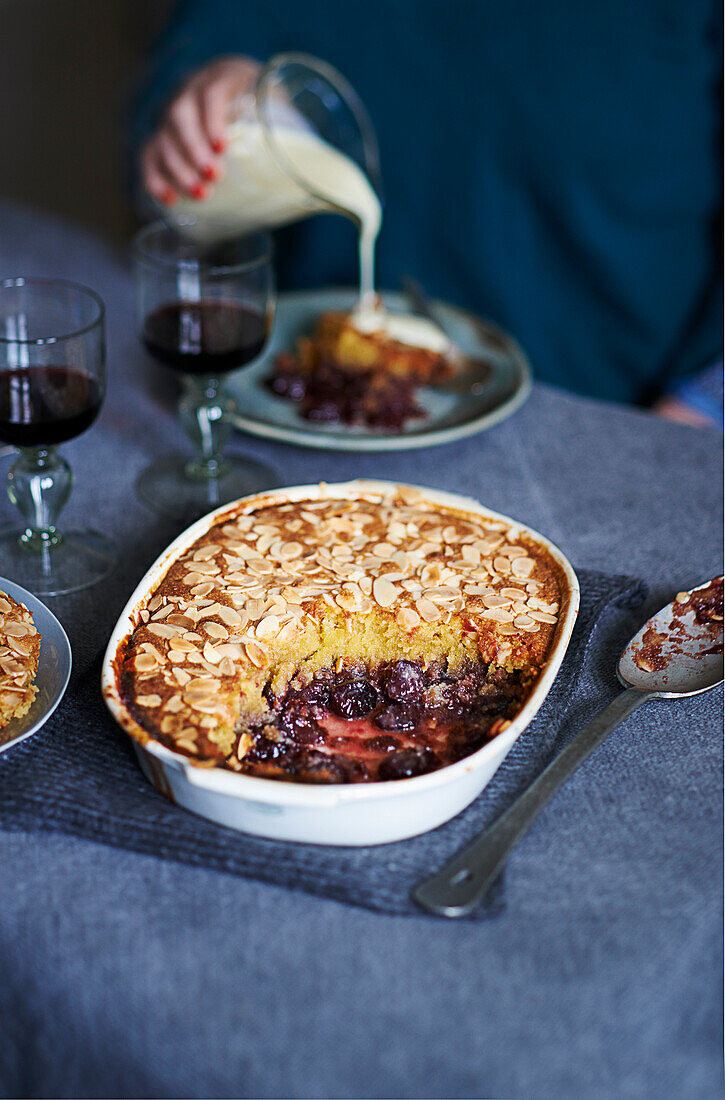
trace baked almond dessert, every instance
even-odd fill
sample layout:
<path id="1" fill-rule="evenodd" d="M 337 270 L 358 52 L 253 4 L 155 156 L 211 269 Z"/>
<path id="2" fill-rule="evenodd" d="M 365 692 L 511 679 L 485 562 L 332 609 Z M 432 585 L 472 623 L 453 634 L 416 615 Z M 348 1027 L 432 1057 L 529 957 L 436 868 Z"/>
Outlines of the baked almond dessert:
<path id="1" fill-rule="evenodd" d="M 270 383 L 272 392 L 298 403 L 302 417 L 319 422 L 339 422 L 391 429 L 400 428 L 408 419 L 424 417 L 425 413 L 417 401 L 416 386 L 441 382 L 453 373 L 449 342 L 435 326 L 421 318 L 392 314 L 379 308 L 362 314 L 322 313 L 313 336 L 298 338 L 295 353 L 283 353 L 277 357 Z"/>
<path id="2" fill-rule="evenodd" d="M 497 519 L 441 506 L 408 486 L 366 492 L 364 484 L 353 498 L 329 496 L 322 486 L 320 499 L 254 498 L 233 508 L 170 565 L 162 581 L 137 611 L 136 625 L 115 658 L 122 697 L 139 726 L 141 741 L 153 738 L 203 764 L 255 775 L 311 782 L 363 782 L 419 775 L 470 754 L 508 725 L 529 694 L 548 655 L 566 591 L 560 567 L 543 548 Z"/>
<path id="3" fill-rule="evenodd" d="M 34 625 L 31 612 L 7 593 L 0 591 L 0 728 L 6 726 L 12 719 L 24 716 L 30 708 L 37 693 L 37 688 L 34 683 L 37 672 L 41 640 L 41 636 Z"/>

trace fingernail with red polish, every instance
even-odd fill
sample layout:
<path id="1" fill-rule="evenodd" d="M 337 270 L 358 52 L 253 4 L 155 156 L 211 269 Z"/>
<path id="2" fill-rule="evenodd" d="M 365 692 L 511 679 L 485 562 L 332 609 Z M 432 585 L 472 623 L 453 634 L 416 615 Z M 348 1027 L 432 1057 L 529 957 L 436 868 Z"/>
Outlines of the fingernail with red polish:
<path id="1" fill-rule="evenodd" d="M 217 168 L 211 165 L 208 165 L 203 168 L 201 173 L 205 180 L 212 182 L 217 179 L 218 172 Z"/>
<path id="2" fill-rule="evenodd" d="M 197 200 L 203 200 L 207 194 L 207 188 L 203 184 L 199 183 L 193 186 L 190 190 L 191 197 Z"/>
<path id="3" fill-rule="evenodd" d="M 173 205 L 177 201 L 178 197 L 177 193 L 173 189 L 169 187 L 163 193 L 161 197 L 162 203 L 166 205 Z"/>
<path id="4" fill-rule="evenodd" d="M 226 144 L 224 140 L 218 138 L 214 138 L 211 143 L 211 148 L 215 153 L 220 154 L 224 152 L 226 148 Z"/>

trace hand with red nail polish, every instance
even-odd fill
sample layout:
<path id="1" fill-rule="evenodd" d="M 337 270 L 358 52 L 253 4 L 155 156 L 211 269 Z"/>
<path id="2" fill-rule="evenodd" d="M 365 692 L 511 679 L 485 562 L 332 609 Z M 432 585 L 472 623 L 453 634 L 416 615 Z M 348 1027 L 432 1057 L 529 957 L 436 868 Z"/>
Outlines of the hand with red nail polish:
<path id="1" fill-rule="evenodd" d="M 221 156 L 226 148 L 226 130 L 230 105 L 234 99 L 250 90 L 256 80 L 260 67 L 256 61 L 245 57 L 227 57 L 208 64 L 193 74 L 169 103 L 159 128 L 142 149 L 140 159 L 141 176 L 147 191 L 166 205 L 171 205 L 181 193 L 203 202 L 223 173 Z"/>

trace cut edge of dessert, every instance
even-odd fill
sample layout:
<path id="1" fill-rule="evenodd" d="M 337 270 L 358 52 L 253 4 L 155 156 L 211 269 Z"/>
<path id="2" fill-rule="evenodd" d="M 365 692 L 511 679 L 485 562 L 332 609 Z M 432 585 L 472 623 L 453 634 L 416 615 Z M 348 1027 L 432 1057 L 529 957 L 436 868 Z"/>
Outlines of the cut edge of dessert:
<path id="1" fill-rule="evenodd" d="M 178 554 L 135 611 L 134 628 L 118 647 L 115 664 L 119 694 L 133 721 L 125 726 L 138 741 L 156 740 L 202 767 L 219 767 L 242 774 L 307 783 L 373 782 L 422 775 L 468 756 L 509 726 L 526 701 L 546 663 L 568 599 L 567 579 L 546 548 L 505 520 L 436 503 L 419 490 L 403 486 L 372 490 L 351 482 L 349 497 L 342 486 L 322 487 L 318 498 L 264 493 L 225 511 L 203 534 Z"/>
<path id="2" fill-rule="evenodd" d="M 427 415 L 418 398 L 418 387 L 437 384 L 450 378 L 456 370 L 454 349 L 447 337 L 431 322 L 423 318 L 386 310 L 378 297 L 374 307 L 351 312 L 329 311 L 320 315 L 313 334 L 298 337 L 294 351 L 285 351 L 276 356 L 268 384 L 271 392 L 296 404 L 303 418 L 322 425 L 339 423 L 391 431 L 400 430 L 408 421 L 423 419 Z"/>
<path id="3" fill-rule="evenodd" d="M 38 692 L 35 682 L 37 674 L 41 641 L 41 636 L 34 624 L 32 614 L 25 605 L 0 588 L 0 729 L 4 728 L 11 720 L 24 717 L 30 709 Z"/>

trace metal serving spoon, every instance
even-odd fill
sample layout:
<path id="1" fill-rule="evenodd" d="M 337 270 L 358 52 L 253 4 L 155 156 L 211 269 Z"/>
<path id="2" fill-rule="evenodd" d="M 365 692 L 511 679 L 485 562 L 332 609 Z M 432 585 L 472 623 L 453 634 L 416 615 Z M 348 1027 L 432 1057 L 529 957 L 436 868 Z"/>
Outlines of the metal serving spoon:
<path id="1" fill-rule="evenodd" d="M 457 345 L 453 344 L 451 359 L 456 364 L 456 371 L 451 377 L 434 384 L 433 388 L 446 392 L 478 396 L 492 376 L 492 366 L 487 360 L 466 354 Z M 400 280 L 404 294 L 417 314 L 429 320 L 447 336 L 446 330 L 419 282 L 407 276 Z"/>
<path id="2" fill-rule="evenodd" d="M 556 757 L 511 807 L 475 840 L 463 849 L 434 874 L 413 888 L 411 896 L 417 904 L 434 914 L 454 918 L 467 915 L 480 904 L 503 865 L 510 851 L 531 825 L 542 808 L 573 773 L 631 713 L 650 700 L 687 697 L 707 691 L 723 682 L 723 637 L 722 604 L 717 612 L 719 619 L 706 623 L 700 622 L 691 603 L 691 596 L 718 582 L 713 580 L 687 593 L 679 593 L 675 600 L 650 619 L 630 641 L 620 658 L 617 669 L 618 679 L 625 689 Z"/>

